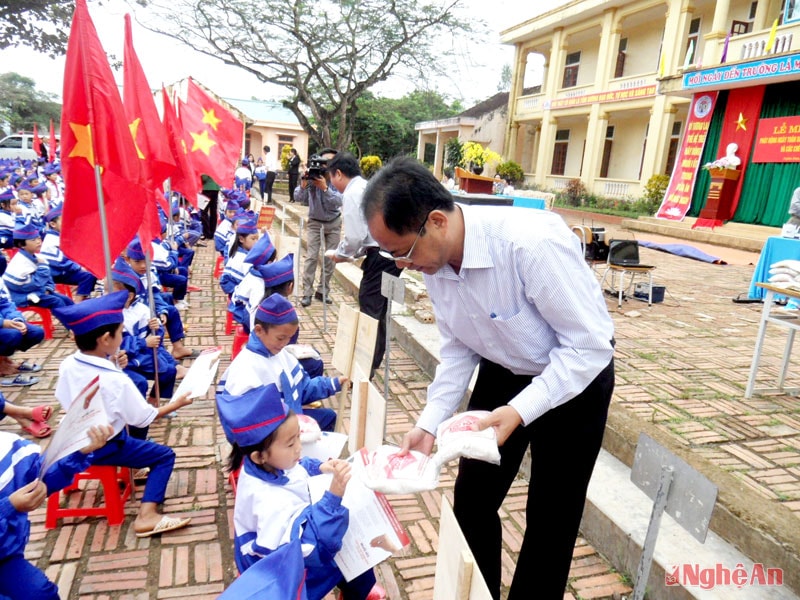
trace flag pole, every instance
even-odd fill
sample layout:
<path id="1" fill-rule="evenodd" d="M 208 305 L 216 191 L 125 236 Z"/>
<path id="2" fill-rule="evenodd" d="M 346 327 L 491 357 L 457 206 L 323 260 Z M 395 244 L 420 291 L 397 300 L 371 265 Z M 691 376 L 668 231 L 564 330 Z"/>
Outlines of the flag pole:
<path id="1" fill-rule="evenodd" d="M 150 249 L 144 251 L 146 266 L 146 279 L 149 305 L 151 318 L 157 318 L 155 307 L 154 296 L 152 287 L 151 272 L 151 267 L 150 252 L 152 252 L 152 240 Z M 155 395 L 153 404 L 157 409 L 160 404 L 160 392 L 158 376 L 159 372 L 158 357 L 158 348 L 153 348 L 154 370 L 154 386 L 153 390 Z M 152 333 L 156 334 L 157 330 Z"/>
<path id="2" fill-rule="evenodd" d="M 107 221 L 104 203 L 100 165 L 95 164 L 94 168 L 98 205 L 98 210 L 101 226 L 101 230 L 105 268 L 105 293 L 108 294 L 113 290 L 112 281 L 112 266 L 109 236 L 107 228 Z"/>

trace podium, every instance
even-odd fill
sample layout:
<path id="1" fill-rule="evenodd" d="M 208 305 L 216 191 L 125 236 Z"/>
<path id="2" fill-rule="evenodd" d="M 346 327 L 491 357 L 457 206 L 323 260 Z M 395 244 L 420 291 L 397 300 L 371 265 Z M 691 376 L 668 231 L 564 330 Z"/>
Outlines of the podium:
<path id="1" fill-rule="evenodd" d="M 703 227 L 713 228 L 722 225 L 724 220 L 730 219 L 738 180 L 740 176 L 740 171 L 735 169 L 715 168 L 709 170 L 711 177 L 711 181 L 705 205 L 692 228 Z"/>
<path id="2" fill-rule="evenodd" d="M 494 178 L 475 174 L 460 167 L 455 167 L 455 174 L 459 181 L 459 185 L 460 189 L 467 193 L 478 194 L 492 194 L 493 190 Z"/>

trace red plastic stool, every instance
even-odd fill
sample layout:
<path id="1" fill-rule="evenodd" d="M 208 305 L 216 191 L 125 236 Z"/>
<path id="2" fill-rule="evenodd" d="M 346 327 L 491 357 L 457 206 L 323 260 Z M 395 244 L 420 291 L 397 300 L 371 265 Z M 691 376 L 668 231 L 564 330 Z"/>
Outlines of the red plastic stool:
<path id="1" fill-rule="evenodd" d="M 240 324 L 236 329 L 233 342 L 232 351 L 232 359 L 234 359 L 238 354 L 247 342 L 249 334 L 245 333 L 243 328 Z"/>
<path id="2" fill-rule="evenodd" d="M 72 299 L 73 299 L 72 286 L 65 284 L 55 284 L 55 291 Z"/>
<path id="3" fill-rule="evenodd" d="M 66 517 L 105 516 L 109 525 L 119 525 L 123 523 L 125 517 L 124 510 L 125 503 L 132 493 L 133 487 L 132 475 L 130 469 L 126 467 L 104 466 L 91 466 L 86 471 L 76 474 L 71 485 L 64 489 L 65 493 L 78 488 L 78 482 L 82 480 L 98 480 L 103 488 L 104 506 L 92 507 L 60 508 L 60 492 L 55 492 L 48 497 L 45 524 L 46 529 L 54 529 L 57 525 L 57 520 Z"/>
<path id="4" fill-rule="evenodd" d="M 228 478 L 229 483 L 231 486 L 234 498 L 235 498 L 237 491 L 238 485 L 238 481 L 242 467 L 241 467 L 235 471 L 230 471 Z"/>
<path id="5" fill-rule="evenodd" d="M 54 327 L 51 313 L 49 309 L 32 306 L 19 308 L 20 312 L 31 312 L 37 314 L 39 319 L 26 319 L 28 323 L 41 326 L 44 329 L 45 339 L 53 339 L 53 335 Z"/>
<path id="6" fill-rule="evenodd" d="M 225 335 L 231 335 L 234 331 L 234 325 L 233 316 L 231 312 L 227 310 L 226 316 Z"/>
<path id="7" fill-rule="evenodd" d="M 213 278 L 219 278 L 224 270 L 224 257 L 221 255 L 219 255 L 216 260 L 215 268 L 213 274 Z"/>

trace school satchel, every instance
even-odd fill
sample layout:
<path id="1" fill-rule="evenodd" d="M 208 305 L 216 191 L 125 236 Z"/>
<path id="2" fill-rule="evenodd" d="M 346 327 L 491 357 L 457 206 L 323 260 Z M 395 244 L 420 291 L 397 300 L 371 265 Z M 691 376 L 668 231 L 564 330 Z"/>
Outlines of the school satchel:
<path id="1" fill-rule="evenodd" d="M 305 581 L 305 566 L 299 537 L 281 546 L 257 562 L 243 573 L 219 596 L 217 600 L 307 600 Z"/>

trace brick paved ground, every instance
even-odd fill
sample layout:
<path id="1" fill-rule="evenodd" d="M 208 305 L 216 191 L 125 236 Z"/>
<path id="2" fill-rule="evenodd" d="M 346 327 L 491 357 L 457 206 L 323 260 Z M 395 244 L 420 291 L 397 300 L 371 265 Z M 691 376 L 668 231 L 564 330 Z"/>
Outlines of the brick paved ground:
<path id="1" fill-rule="evenodd" d="M 178 412 L 175 418 L 158 421 L 149 428 L 151 437 L 176 449 L 177 460 L 167 493 L 164 511 L 193 517 L 190 528 L 159 538 L 136 539 L 132 525 L 137 503 L 127 502 L 125 524 L 114 528 L 97 518 L 64 519 L 56 530 L 44 530 L 44 506 L 31 514 L 32 532 L 26 555 L 59 585 L 63 599 L 100 600 L 210 599 L 215 598 L 236 576 L 231 543 L 233 498 L 221 466 L 228 449 L 216 417 L 213 399 L 209 396 Z M 438 517 L 442 493 L 451 500 L 455 467 L 443 474 L 441 487 L 433 492 L 392 498 L 393 504 L 413 543 L 402 555 L 379 566 L 378 574 L 392 599 L 421 600 L 431 598 L 438 540 Z M 188 347 L 222 346 L 229 358 L 232 337 L 224 335 L 225 298 L 210 277 L 214 258 L 211 245 L 197 254 L 192 282 L 205 290 L 190 295 L 191 307 L 184 317 Z M 393 347 L 387 439 L 396 443 L 417 418 L 429 381 L 404 351 Z M 630 590 L 621 576 L 584 540 L 577 541 L 570 587 L 564 598 L 604 598 Z M 40 383 L 30 388 L 3 388 L 8 401 L 29 406 L 55 402 L 53 395 L 60 360 L 75 350 L 65 331 L 59 324 L 54 337 L 25 354 L 44 365 Z M 524 524 L 525 482 L 517 482 L 502 509 L 504 527 L 503 584 L 510 584 Z M 302 340 L 319 348 L 328 363 L 335 336 L 335 312 L 329 311 L 327 332 L 323 330 L 322 305 L 316 301 L 309 309 L 302 309 Z M 101 496 L 93 482 L 67 496 L 70 506 L 92 506 Z M 331 294 L 336 303 L 357 304 L 336 284 Z M 2 429 L 21 433 L 13 420 L 5 418 L 0 425 Z M 228 358 L 219 366 L 222 371 L 229 363 Z"/>

